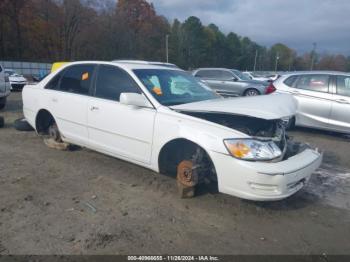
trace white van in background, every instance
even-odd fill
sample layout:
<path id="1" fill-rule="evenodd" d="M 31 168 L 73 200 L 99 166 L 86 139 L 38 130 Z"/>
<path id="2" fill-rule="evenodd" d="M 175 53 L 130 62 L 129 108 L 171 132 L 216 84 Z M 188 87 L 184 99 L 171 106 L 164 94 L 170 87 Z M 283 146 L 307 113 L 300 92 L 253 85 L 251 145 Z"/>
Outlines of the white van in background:
<path id="1" fill-rule="evenodd" d="M 7 96 L 9 96 L 11 87 L 10 85 L 8 76 L 5 73 L 5 72 L 4 68 L 0 65 L 0 109 L 2 109 L 5 107 L 6 103 Z"/>

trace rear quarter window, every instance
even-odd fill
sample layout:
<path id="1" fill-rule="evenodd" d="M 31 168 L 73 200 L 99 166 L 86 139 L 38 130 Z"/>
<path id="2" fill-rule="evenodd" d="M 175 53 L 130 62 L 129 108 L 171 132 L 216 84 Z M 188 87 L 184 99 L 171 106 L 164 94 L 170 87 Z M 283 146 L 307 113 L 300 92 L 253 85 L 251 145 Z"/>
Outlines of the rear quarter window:
<path id="1" fill-rule="evenodd" d="M 288 86 L 291 87 L 293 87 L 295 83 L 298 78 L 298 76 L 291 76 L 287 78 L 283 83 Z"/>

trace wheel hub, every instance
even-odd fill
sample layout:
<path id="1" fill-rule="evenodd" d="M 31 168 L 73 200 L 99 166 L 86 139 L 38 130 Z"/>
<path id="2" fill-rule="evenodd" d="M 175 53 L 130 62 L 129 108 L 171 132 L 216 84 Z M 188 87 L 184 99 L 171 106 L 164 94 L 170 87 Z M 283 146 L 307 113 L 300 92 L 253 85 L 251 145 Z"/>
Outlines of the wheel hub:
<path id="1" fill-rule="evenodd" d="M 195 186 L 198 182 L 198 176 L 196 170 L 194 170 L 192 161 L 184 160 L 178 165 L 177 174 L 177 179 L 180 183 L 184 185 L 184 186 L 191 187 Z"/>

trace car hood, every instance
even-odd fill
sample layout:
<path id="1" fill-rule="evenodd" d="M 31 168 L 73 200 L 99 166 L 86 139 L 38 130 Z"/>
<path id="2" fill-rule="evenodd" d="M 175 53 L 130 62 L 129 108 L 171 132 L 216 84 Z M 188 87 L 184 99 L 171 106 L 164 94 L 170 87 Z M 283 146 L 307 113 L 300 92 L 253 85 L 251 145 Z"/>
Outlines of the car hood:
<path id="1" fill-rule="evenodd" d="M 217 99 L 172 106 L 170 108 L 177 111 L 201 112 L 222 113 L 249 116 L 269 120 L 274 120 L 289 117 L 295 115 L 297 108 L 297 102 L 291 95 L 285 94 L 276 94 L 272 95 L 268 95 L 252 97 L 231 98 L 223 99 Z"/>

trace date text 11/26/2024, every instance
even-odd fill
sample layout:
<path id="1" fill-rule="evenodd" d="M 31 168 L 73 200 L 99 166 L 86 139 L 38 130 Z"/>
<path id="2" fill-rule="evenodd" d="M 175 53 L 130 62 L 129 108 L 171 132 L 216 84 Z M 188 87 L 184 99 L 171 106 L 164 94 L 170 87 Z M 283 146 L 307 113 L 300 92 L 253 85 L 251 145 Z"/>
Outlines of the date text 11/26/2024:
<path id="1" fill-rule="evenodd" d="M 195 261 L 220 261 L 220 259 L 218 257 L 214 256 L 208 256 L 202 255 L 204 256 L 128 256 L 128 261 L 190 261 L 188 262 Z"/>

